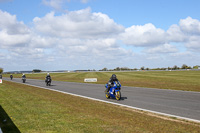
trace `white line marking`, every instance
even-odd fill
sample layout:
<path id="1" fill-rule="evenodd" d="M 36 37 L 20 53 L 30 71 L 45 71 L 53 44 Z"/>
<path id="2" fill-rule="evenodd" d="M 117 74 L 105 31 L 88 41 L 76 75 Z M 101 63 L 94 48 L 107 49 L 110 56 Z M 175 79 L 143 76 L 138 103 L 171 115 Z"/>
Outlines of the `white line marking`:
<path id="1" fill-rule="evenodd" d="M 22 84 L 31 86 L 45 89 L 53 91 L 62 93 L 67 94 L 74 96 L 76 96 L 92 100 L 102 102 L 111 104 L 116 105 L 123 107 L 125 107 L 138 110 L 149 112 L 157 114 L 166 116 L 171 117 L 175 117 L 177 118 L 186 120 L 195 122 L 200 123 L 200 120 L 193 119 L 185 117 L 178 116 L 176 115 L 168 114 L 160 112 L 150 110 L 146 109 L 144 109 L 140 108 L 127 105 L 116 103 L 108 101 L 103 100 L 90 97 L 85 96 L 72 93 L 61 91 L 57 90 L 44 87 L 33 85 L 29 84 L 19 83 Z M 11 81 L 14 82 L 16 81 Z M 15 82 L 18 83 L 20 82 Z"/>

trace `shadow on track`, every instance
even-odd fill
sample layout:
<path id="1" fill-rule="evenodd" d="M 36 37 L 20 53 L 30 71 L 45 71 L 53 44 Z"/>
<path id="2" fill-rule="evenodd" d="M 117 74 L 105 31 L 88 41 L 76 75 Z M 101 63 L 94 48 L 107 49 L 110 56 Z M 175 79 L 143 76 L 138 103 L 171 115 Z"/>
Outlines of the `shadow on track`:
<path id="1" fill-rule="evenodd" d="M 119 101 L 121 100 L 122 101 L 129 98 L 125 97 L 121 97 L 121 99 Z M 116 99 L 111 97 L 111 98 L 108 99 L 113 100 L 118 101 Z"/>
<path id="2" fill-rule="evenodd" d="M 49 85 L 52 86 L 57 86 L 55 85 Z"/>
<path id="3" fill-rule="evenodd" d="M 13 132 L 14 133 L 20 133 L 20 131 L 19 130 L 13 122 L 5 111 L 0 104 L 0 126 L 3 133 Z"/>
<path id="4" fill-rule="evenodd" d="M 120 101 L 121 100 L 129 99 L 126 97 L 121 97 Z"/>

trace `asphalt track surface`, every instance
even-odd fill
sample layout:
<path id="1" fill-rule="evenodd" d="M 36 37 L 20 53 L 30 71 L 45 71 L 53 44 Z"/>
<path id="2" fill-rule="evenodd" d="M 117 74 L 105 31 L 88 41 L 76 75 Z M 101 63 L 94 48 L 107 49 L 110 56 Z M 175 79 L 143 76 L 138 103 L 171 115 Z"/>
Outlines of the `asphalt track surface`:
<path id="1" fill-rule="evenodd" d="M 56 81 L 52 81 L 52 85 L 50 86 L 46 86 L 44 80 L 41 80 L 27 79 L 25 84 L 27 85 L 31 85 L 44 88 L 47 89 L 55 90 L 61 92 L 65 92 L 73 95 L 73 94 L 94 100 L 106 102 L 114 104 L 121 106 L 137 109 L 151 112 L 169 116 L 193 121 L 198 122 L 200 122 L 200 93 L 198 92 L 178 91 L 174 90 L 154 89 L 150 88 L 132 87 L 126 87 L 122 85 L 122 87 L 121 91 L 122 97 L 120 101 L 118 101 L 114 99 L 106 99 L 104 93 L 105 89 L 104 85 L 98 84 L 78 83 L 68 82 Z M 12 81 L 14 82 L 22 83 L 22 79 L 14 78 Z M 3 80 L 6 80 L 11 81 L 9 78 L 3 78 Z"/>

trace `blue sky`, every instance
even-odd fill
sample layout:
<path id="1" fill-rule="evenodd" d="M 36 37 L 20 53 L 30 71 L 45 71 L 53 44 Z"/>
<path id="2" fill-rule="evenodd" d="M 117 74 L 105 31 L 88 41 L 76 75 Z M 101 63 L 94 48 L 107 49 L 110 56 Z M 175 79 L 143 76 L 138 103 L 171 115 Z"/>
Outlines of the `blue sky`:
<path id="1" fill-rule="evenodd" d="M 101 12 L 106 14 L 116 22 L 123 25 L 127 27 L 134 25 L 143 25 L 147 23 L 153 23 L 156 27 L 165 29 L 166 30 L 173 24 L 177 24 L 181 18 L 183 19 L 189 16 L 195 19 L 200 19 L 200 14 L 199 16 L 200 8 L 200 1 L 198 0 L 140 0 L 123 0 L 125 1 L 119 0 L 91 0 L 86 3 L 83 3 L 78 0 L 72 0 L 69 2 L 65 2 L 62 6 L 63 10 L 67 10 L 72 11 L 83 9 L 88 7 L 92 7 L 91 8 L 93 12 Z M 6 2 L 6 0 L 1 0 L 5 2 L 0 2 L 0 9 L 4 11 L 8 11 L 9 13 L 17 15 L 17 19 L 26 23 L 32 22 L 33 17 L 41 17 L 52 10 L 56 10 L 59 15 L 63 12 L 52 8 L 53 7 L 45 6 L 42 2 L 42 0 L 9 0 Z"/>
<path id="2" fill-rule="evenodd" d="M 110 68 L 120 67 L 139 68 L 143 66 L 151 68 L 160 67 L 165 67 L 186 64 L 191 66 L 200 65 L 200 13 L 200 1 L 198 0 L 133 0 L 44 0 L 0 0 L 0 67 L 4 68 L 4 71 L 41 69 L 44 70 L 54 70 L 95 69 L 101 69 L 105 67 Z"/>

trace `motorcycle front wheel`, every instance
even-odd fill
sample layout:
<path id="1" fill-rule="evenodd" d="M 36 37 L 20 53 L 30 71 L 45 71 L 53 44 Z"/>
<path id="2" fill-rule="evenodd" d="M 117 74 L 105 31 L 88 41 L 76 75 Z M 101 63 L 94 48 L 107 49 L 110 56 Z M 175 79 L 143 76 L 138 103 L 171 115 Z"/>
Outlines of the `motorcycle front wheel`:
<path id="1" fill-rule="evenodd" d="M 105 93 L 106 98 L 109 99 L 110 97 L 109 93 Z"/>
<path id="2" fill-rule="evenodd" d="M 119 101 L 121 98 L 121 92 L 119 91 L 117 91 L 115 97 L 117 98 L 115 99 Z"/>

